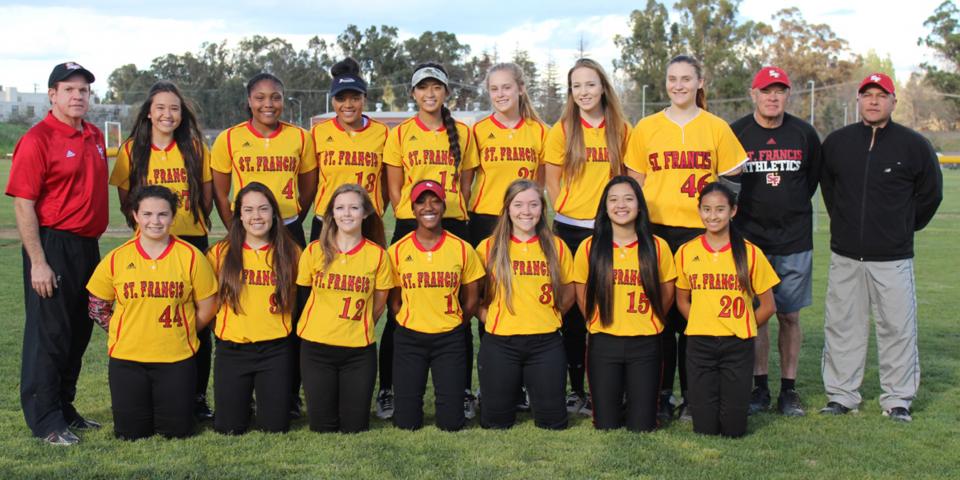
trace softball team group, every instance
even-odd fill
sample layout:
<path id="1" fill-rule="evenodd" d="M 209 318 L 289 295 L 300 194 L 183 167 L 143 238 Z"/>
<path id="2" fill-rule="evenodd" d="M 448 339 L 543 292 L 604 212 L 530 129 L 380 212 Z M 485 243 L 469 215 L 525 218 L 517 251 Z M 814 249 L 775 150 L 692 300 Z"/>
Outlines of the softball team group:
<path id="1" fill-rule="evenodd" d="M 418 112 L 392 129 L 363 114 L 367 86 L 352 58 L 333 66 L 331 96 L 336 116 L 306 130 L 282 121 L 284 88 L 280 78 L 260 73 L 247 83 L 249 120 L 221 132 L 209 151 L 204 145 L 195 115 L 173 83 L 154 84 L 110 175 L 135 236 L 105 256 L 88 283 L 91 316 L 108 332 L 109 376 L 115 431 L 123 439 L 190 436 L 198 419 L 212 418 L 215 431 L 238 435 L 252 427 L 283 433 L 299 413 L 302 386 L 311 431 L 367 431 L 374 398 L 377 415 L 406 430 L 423 426 L 426 380 L 432 378 L 437 428 L 458 431 L 477 413 L 484 428 L 509 428 L 527 408 L 539 428 L 566 429 L 570 412 L 592 415 L 597 429 L 654 430 L 672 416 L 666 408 L 678 368 L 685 411 L 698 433 L 740 436 L 746 432 L 757 331 L 776 311 L 772 289 L 779 281 L 765 255 L 732 227 L 738 196 L 724 177 L 738 174 L 748 156 L 727 124 L 705 110 L 701 65 L 689 56 L 671 59 L 665 75 L 671 106 L 630 126 L 606 73 L 595 61 L 580 58 L 569 72 L 566 104 L 557 125 L 545 126 L 531 104 L 520 68 L 513 64 L 493 65 L 484 81 L 494 112 L 471 127 L 453 118 L 446 104 L 451 92 L 445 67 L 435 63 L 417 65 L 410 84 Z M 480 319 L 479 390 L 473 393 L 472 317 Z M 225 239 L 208 246 L 209 217 L 214 204 L 228 232 Z M 216 339 L 213 384 L 215 416 L 204 399 L 211 368 L 212 334 Z M 397 219 L 389 244 L 381 217 L 389 203 Z M 308 245 L 301 225 L 312 203 L 316 213 Z M 378 348 L 374 325 L 385 311 L 386 321 Z M 556 213 L 551 227 L 547 219 L 548 201 Z"/>

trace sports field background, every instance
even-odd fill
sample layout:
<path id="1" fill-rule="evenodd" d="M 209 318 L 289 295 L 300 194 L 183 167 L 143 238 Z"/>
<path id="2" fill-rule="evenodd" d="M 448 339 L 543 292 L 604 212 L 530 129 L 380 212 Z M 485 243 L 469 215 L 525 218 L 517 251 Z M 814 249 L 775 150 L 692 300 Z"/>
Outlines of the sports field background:
<path id="1" fill-rule="evenodd" d="M 805 336 L 797 385 L 809 415 L 804 418 L 784 418 L 770 412 L 750 418 L 748 437 L 737 441 L 693 435 L 690 423 L 677 422 L 656 433 L 596 432 L 586 417 L 572 417 L 571 428 L 561 433 L 536 429 L 528 415 L 521 415 L 517 426 L 509 431 L 485 431 L 474 420 L 464 432 L 444 433 L 431 426 L 412 434 L 374 418 L 371 432 L 353 435 L 311 433 L 302 419 L 285 436 L 253 432 L 241 437 L 218 436 L 206 424 L 194 438 L 170 441 L 158 437 L 131 443 L 113 438 L 103 330 L 95 328 L 80 380 L 77 407 L 85 415 L 104 423 L 102 431 L 81 433 L 82 444 L 68 448 L 50 447 L 31 437 L 23 421 L 19 401 L 19 372 L 23 317 L 20 244 L 13 230 L 15 224 L 10 197 L 0 197 L 0 352 L 0 478 L 161 478 L 165 479 L 198 478 L 485 478 L 547 478 L 767 478 L 790 477 L 821 478 L 960 478 L 960 338 L 956 239 L 960 234 L 960 170 L 944 170 L 945 200 L 933 222 L 917 236 L 916 258 L 922 379 L 912 424 L 898 424 L 880 415 L 875 345 L 871 345 L 863 391 L 865 402 L 859 414 L 836 418 L 814 414 L 825 402 L 820 376 L 820 353 L 823 341 L 822 314 L 828 260 L 827 219 L 819 200 L 815 241 L 814 304 L 800 315 Z M 100 244 L 103 254 L 122 241 L 123 223 L 116 208 L 115 190 L 111 189 L 111 232 Z M 775 396 L 779 388 L 778 354 L 771 352 L 771 386 Z M 10 160 L 0 160 L 0 186 L 6 186 Z M 432 425 L 432 397 L 428 393 L 426 422 Z M 775 345 L 776 320 L 770 332 Z"/>

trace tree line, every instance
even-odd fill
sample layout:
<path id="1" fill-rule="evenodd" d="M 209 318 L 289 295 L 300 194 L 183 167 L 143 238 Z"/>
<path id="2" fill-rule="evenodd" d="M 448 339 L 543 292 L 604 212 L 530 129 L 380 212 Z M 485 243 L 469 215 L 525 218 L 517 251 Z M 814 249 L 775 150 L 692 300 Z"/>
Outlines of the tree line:
<path id="1" fill-rule="evenodd" d="M 368 109 L 408 110 L 408 82 L 416 63 L 428 60 L 438 61 L 447 67 L 452 87 L 452 109 L 489 110 L 489 102 L 481 87 L 486 70 L 499 61 L 515 61 L 526 71 L 530 96 L 546 121 L 557 120 L 565 99 L 566 77 L 555 58 L 539 67 L 521 46 L 506 55 L 486 50 L 475 54 L 450 31 L 427 31 L 416 37 L 401 40 L 397 27 L 384 25 L 362 28 L 351 24 L 330 43 L 316 35 L 300 50 L 285 39 L 251 36 L 231 47 L 225 42 L 202 44 L 198 52 L 172 53 L 154 59 L 146 70 L 129 63 L 113 70 L 104 102 L 136 104 L 144 100 L 148 88 L 159 79 L 174 80 L 195 103 L 206 127 L 223 128 L 245 119 L 245 80 L 264 70 L 284 79 L 288 101 L 285 117 L 295 121 L 300 109 L 306 115 L 327 110 L 330 66 L 345 55 L 358 59 L 369 85 Z M 870 71 L 881 70 L 893 74 L 892 62 L 873 53 L 852 53 L 847 42 L 826 25 L 806 22 L 799 8 L 784 8 L 773 15 L 769 23 L 738 19 L 740 0 L 679 0 L 669 8 L 657 0 L 647 0 L 645 7 L 630 12 L 628 34 L 613 38 L 621 53 L 613 62 L 618 88 L 628 114 L 635 119 L 667 104 L 663 79 L 666 63 L 674 54 L 687 53 L 699 58 L 705 67 L 709 109 L 730 120 L 751 110 L 747 92 L 753 74 L 763 65 L 774 64 L 786 69 L 793 83 L 794 97 L 791 110 L 807 118 L 813 100 L 815 124 L 822 133 L 854 120 L 856 83 Z M 960 101 L 956 96 L 945 102 L 941 93 L 960 92 L 960 13 L 953 1 L 944 1 L 925 22 L 929 35 L 917 41 L 936 52 L 943 64 L 922 64 L 926 74 L 898 84 L 899 119 L 919 128 L 956 130 Z"/>

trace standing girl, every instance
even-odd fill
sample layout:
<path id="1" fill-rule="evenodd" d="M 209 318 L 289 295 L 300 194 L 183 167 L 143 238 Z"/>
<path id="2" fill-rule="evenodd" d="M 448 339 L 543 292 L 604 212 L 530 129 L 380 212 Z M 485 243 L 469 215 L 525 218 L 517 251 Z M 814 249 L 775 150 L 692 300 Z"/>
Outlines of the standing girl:
<path id="1" fill-rule="evenodd" d="M 207 256 L 219 276 L 219 296 L 221 307 L 216 318 L 215 333 L 218 339 L 215 363 L 214 391 L 217 410 L 213 427 L 220 433 L 243 434 L 249 426 L 251 396 L 256 392 L 256 416 L 260 428 L 269 432 L 286 432 L 289 427 L 292 349 L 289 337 L 292 327 L 292 313 L 296 298 L 295 280 L 300 249 L 283 226 L 277 203 L 269 189 L 258 181 L 247 184 L 237 193 L 227 237 L 213 246 Z"/>
<path id="2" fill-rule="evenodd" d="M 284 107 L 284 89 L 281 80 L 269 73 L 260 73 L 251 78 L 246 85 L 249 120 L 223 131 L 213 144 L 211 164 L 213 170 L 214 198 L 223 225 L 230 225 L 233 214 L 228 197 L 231 187 L 236 193 L 247 184 L 256 181 L 268 187 L 277 200 L 283 222 L 299 246 L 305 247 L 305 238 L 301 222 L 314 198 L 317 186 L 317 162 L 313 140 L 309 133 L 297 126 L 280 120 Z"/>
<path id="3" fill-rule="evenodd" d="M 212 198 L 212 180 L 209 162 L 209 153 L 204 143 L 197 119 L 190 106 L 173 83 L 161 81 L 152 86 L 137 116 L 129 138 L 120 148 L 109 182 L 117 187 L 121 208 L 131 228 L 136 227 L 128 200 L 130 191 L 146 185 L 163 185 L 178 195 L 177 213 L 170 230 L 172 234 L 205 252 L 208 247 L 209 216 Z M 195 391 L 194 413 L 198 421 L 210 420 L 214 416 L 206 401 L 212 350 L 212 339 L 208 329 L 197 332 L 200 343 L 196 361 L 198 370 Z"/>
<path id="4" fill-rule="evenodd" d="M 572 271 L 572 255 L 564 243 L 550 232 L 545 216 L 542 189 L 534 181 L 523 179 L 510 184 L 503 198 L 504 207 L 491 236 L 480 243 L 478 251 L 488 272 L 484 301 L 479 316 L 487 333 L 481 340 L 480 361 L 480 384 L 485 396 L 480 421 L 485 428 L 509 428 L 515 423 L 517 394 L 523 382 L 527 385 L 536 425 L 541 428 L 562 429 L 567 427 L 567 414 L 564 403 L 566 358 L 560 333 L 561 315 L 573 304 Z"/>
<path id="5" fill-rule="evenodd" d="M 628 176 L 616 176 L 609 182 L 603 192 L 603 200 L 598 207 L 594 235 L 583 242 L 576 255 L 574 275 L 579 303 L 588 321 L 589 338 L 588 342 L 587 369 L 593 404 L 594 426 L 599 429 L 615 429 L 624 425 L 632 431 L 649 431 L 655 428 L 661 364 L 661 335 L 665 313 L 673 303 L 675 272 L 672 255 L 665 241 L 651 234 L 647 209 L 639 184 Z M 624 394 L 626 399 L 626 412 L 623 416 Z"/>
<path id="6" fill-rule="evenodd" d="M 334 190 L 324 212 L 319 240 L 312 242 L 301 257 L 298 284 L 312 289 L 297 334 L 303 339 L 300 359 L 310 427 L 312 431 L 353 433 L 369 429 L 370 406 L 376 379 L 377 359 L 374 332 L 376 321 L 384 311 L 390 289 L 395 286 L 391 264 L 384 249 L 383 223 L 364 187 L 354 183 L 345 183 Z"/>
<path id="7" fill-rule="evenodd" d="M 471 190 L 469 230 L 471 244 L 477 246 L 480 241 L 490 236 L 504 207 L 503 200 L 510 184 L 517 179 L 536 180 L 542 190 L 543 177 L 542 160 L 547 130 L 537 114 L 526 89 L 524 71 L 515 63 L 499 63 L 488 69 L 484 83 L 489 95 L 494 112 L 474 125 L 472 130 L 478 159 L 475 185 Z M 468 328 L 467 333 L 468 360 L 467 385 L 472 385 L 473 332 Z M 528 407 L 525 395 L 521 391 L 520 406 Z M 484 329 L 481 325 L 477 332 L 482 340 Z"/>
<path id="8" fill-rule="evenodd" d="M 665 239 L 673 252 L 686 242 L 703 232 L 697 209 L 697 195 L 708 183 L 717 181 L 720 176 L 738 176 L 747 156 L 733 132 L 724 120 L 706 111 L 702 65 L 692 57 L 680 54 L 669 62 L 666 74 L 666 87 L 671 103 L 666 109 L 640 120 L 632 132 L 625 159 L 629 172 L 643 188 L 649 210 L 653 233 Z M 659 414 L 664 422 L 674 415 L 671 401 L 675 368 L 679 365 L 681 393 L 686 399 L 687 377 L 684 365 L 686 339 L 683 335 L 684 318 L 672 309 L 668 316 L 664 338 L 664 365 Z M 685 417 L 685 402 L 680 409 L 680 416 Z"/>
<path id="9" fill-rule="evenodd" d="M 377 215 L 382 215 L 385 207 L 386 190 L 381 186 L 385 177 L 381 176 L 383 151 L 388 132 L 387 126 L 363 114 L 367 86 L 360 73 L 359 64 L 351 58 L 346 58 L 331 67 L 332 85 L 330 95 L 336 117 L 316 124 L 310 132 L 316 149 L 319 183 L 314 210 L 315 214 L 310 237 L 312 241 L 319 238 L 322 227 L 322 220 L 335 190 L 341 185 L 354 182 L 364 187 L 371 199 Z"/>
<path id="10" fill-rule="evenodd" d="M 419 429 L 423 423 L 423 399 L 428 372 L 433 378 L 437 428 L 450 431 L 459 430 L 464 426 L 465 416 L 462 402 L 465 386 L 463 373 L 466 366 L 466 349 L 463 341 L 466 324 L 474 313 L 479 299 L 479 279 L 483 277 L 484 270 L 475 250 L 464 240 L 444 230 L 441 223 L 446 206 L 444 186 L 434 181 L 424 180 L 413 185 L 410 195 L 417 228 L 389 247 L 388 253 L 396 274 L 398 286 L 391 294 L 392 307 L 397 313 L 393 357 L 396 403 L 393 418 L 395 425 L 404 429 Z"/>
<path id="11" fill-rule="evenodd" d="M 87 286 L 90 296 L 90 316 L 108 331 L 109 378 L 115 433 L 121 439 L 134 440 L 158 433 L 168 437 L 185 437 L 192 434 L 194 425 L 193 411 L 194 393 L 197 373 L 195 356 L 198 348 L 197 330 L 205 328 L 216 311 L 216 278 L 208 262 L 197 248 L 171 235 L 170 230 L 177 210 L 178 196 L 165 187 L 154 184 L 134 190 L 128 199 L 131 213 L 139 229 L 137 236 L 108 253 L 97 267 Z"/>
<path id="12" fill-rule="evenodd" d="M 776 310 L 772 287 L 780 282 L 762 250 L 743 239 L 730 222 L 736 211 L 736 197 L 732 190 L 718 182 L 705 186 L 699 196 L 699 214 L 706 229 L 705 233 L 686 243 L 679 249 L 675 258 L 677 267 L 677 308 L 687 320 L 685 333 L 688 337 L 686 361 L 689 378 L 689 400 L 695 433 L 739 437 L 746 433 L 748 407 L 750 398 L 754 352 L 754 339 L 758 325 L 763 325 Z"/>
<path id="13" fill-rule="evenodd" d="M 545 183 L 556 214 L 554 218 L 554 230 L 571 251 L 576 251 L 582 241 L 593 233 L 594 216 L 601 199 L 601 189 L 597 186 L 606 184 L 609 179 L 622 173 L 622 156 L 626 148 L 629 126 L 613 87 L 602 67 L 592 59 L 580 58 L 569 71 L 567 99 L 560 121 L 551 129 L 547 137 L 545 151 Z M 572 309 L 564 316 L 562 330 L 567 357 L 571 391 L 567 398 L 567 411 L 590 415 L 590 406 L 584 390 L 584 363 L 586 343 L 586 329 L 580 309 Z"/>
<path id="14" fill-rule="evenodd" d="M 412 95 L 418 107 L 417 114 L 391 130 L 384 148 L 383 162 L 386 166 L 388 194 L 395 211 L 396 222 L 391 243 L 395 243 L 418 227 L 412 207 L 412 188 L 418 181 L 429 180 L 439 183 L 445 194 L 444 228 L 461 239 L 469 239 L 467 208 L 476 160 L 476 151 L 469 127 L 453 118 L 445 104 L 450 94 L 447 73 L 440 64 L 428 62 L 416 66 L 411 81 Z M 392 380 L 393 334 L 396 324 L 395 313 L 391 304 L 382 338 L 380 354 L 380 390 L 377 400 L 377 415 L 388 419 L 392 414 Z M 469 392 L 465 392 L 465 396 L 472 397 Z"/>

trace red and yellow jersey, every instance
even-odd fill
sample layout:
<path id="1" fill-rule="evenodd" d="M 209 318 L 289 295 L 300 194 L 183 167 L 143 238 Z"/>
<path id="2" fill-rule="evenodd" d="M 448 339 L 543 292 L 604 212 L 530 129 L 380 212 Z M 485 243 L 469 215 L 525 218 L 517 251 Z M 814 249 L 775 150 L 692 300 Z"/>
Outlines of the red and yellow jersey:
<path id="1" fill-rule="evenodd" d="M 364 347 L 373 343 L 376 318 L 372 318 L 374 307 L 374 295 L 377 290 L 389 290 L 395 286 L 394 274 L 385 250 L 375 243 L 365 239 L 350 251 L 339 253 L 328 268 L 324 269 L 324 252 L 319 241 L 310 242 L 300 259 L 297 281 L 298 285 L 311 287 L 311 293 L 298 324 L 298 335 L 305 340 L 330 345 L 348 347 Z"/>
<path id="2" fill-rule="evenodd" d="M 555 295 L 552 288 L 548 264 L 539 242 L 539 237 L 534 237 L 524 242 L 512 237 L 509 248 L 509 255 L 512 267 L 512 305 L 514 312 L 510 312 L 504 297 L 505 293 L 502 288 L 495 294 L 489 306 L 485 324 L 485 331 L 498 335 L 522 335 L 552 333 L 561 327 L 561 315 L 555 304 Z M 558 259 L 561 284 L 572 283 L 573 255 L 562 240 L 555 237 L 554 241 Z M 477 251 L 484 265 L 489 267 L 493 238 L 489 237 L 478 244 Z"/>
<path id="3" fill-rule="evenodd" d="M 290 335 L 292 322 L 291 312 L 282 312 L 276 305 L 275 295 L 277 278 L 273 268 L 273 260 L 274 250 L 268 245 L 255 250 L 244 243 L 242 253 L 243 267 L 241 274 L 242 289 L 239 298 L 240 313 L 226 304 L 221 304 L 215 322 L 213 331 L 219 339 L 237 343 L 251 343 L 272 340 Z M 219 275 L 229 249 L 228 241 L 224 240 L 214 245 L 207 253 L 207 257 L 215 272 Z"/>
<path id="4" fill-rule="evenodd" d="M 446 191 L 446 210 L 443 218 L 467 219 L 466 199 L 462 197 L 460 190 L 460 173 L 477 167 L 476 151 L 470 128 L 464 123 L 456 121 L 462 160 L 458 171 L 455 167 L 455 160 L 450 151 L 450 145 L 446 129 L 442 127 L 436 130 L 431 130 L 416 115 L 390 130 L 384 149 L 383 161 L 387 165 L 403 168 L 403 182 L 399 204 L 393 206 L 397 219 L 413 219 L 410 197 L 412 186 L 422 180 L 432 180 L 441 184 Z"/>
<path id="5" fill-rule="evenodd" d="M 143 249 L 137 236 L 111 251 L 101 260 L 87 284 L 87 290 L 96 297 L 116 302 L 110 322 L 108 336 L 108 355 L 112 358 L 141 362 L 173 363 L 194 356 L 199 346 L 196 332 L 196 314 L 195 301 L 204 300 L 217 292 L 217 280 L 211 267 L 201 252 L 191 245 L 173 236 L 167 248 L 155 259 L 151 259 Z"/>
<path id="6" fill-rule="evenodd" d="M 510 184 L 517 179 L 535 179 L 537 171 L 542 162 L 547 130 L 543 124 L 533 119 L 522 119 L 516 125 L 508 126 L 501 123 L 492 115 L 473 125 L 473 138 L 478 158 L 478 168 L 472 192 L 470 211 L 480 214 L 499 215 L 502 210 L 504 196 Z"/>
<path id="7" fill-rule="evenodd" d="M 369 195 L 378 213 L 382 216 L 384 208 L 381 184 L 383 150 L 389 128 L 384 124 L 364 116 L 366 124 L 362 129 L 348 132 L 340 124 L 335 117 L 312 126 L 311 134 L 316 150 L 316 161 L 319 171 L 319 183 L 314 210 L 319 218 L 323 215 L 334 191 L 340 186 L 347 183 L 355 183 L 364 187 Z"/>
<path id="8" fill-rule="evenodd" d="M 288 219 L 299 215 L 299 206 L 298 175 L 317 169 L 315 149 L 312 138 L 308 132 L 292 124 L 281 122 L 276 130 L 266 137 L 254 129 L 250 120 L 232 127 L 220 133 L 213 145 L 211 163 L 211 168 L 220 173 L 231 174 L 232 190 L 237 192 L 250 182 L 260 182 L 269 188 L 278 202 L 282 218 Z"/>
<path id="9" fill-rule="evenodd" d="M 680 247 L 675 256 L 678 276 L 676 284 L 677 289 L 691 290 L 691 304 L 685 335 L 734 336 L 745 339 L 756 336 L 757 327 L 752 299 L 742 290 L 738 278 L 731 248 L 729 244 L 718 250 L 712 248 L 703 234 Z M 780 280 L 762 251 L 750 242 L 745 243 L 751 286 L 758 296 L 778 284 Z"/>
<path id="10" fill-rule="evenodd" d="M 402 295 L 402 306 L 396 317 L 401 326 L 423 333 L 443 333 L 454 329 L 463 323 L 459 294 L 461 285 L 473 282 L 484 276 L 484 269 L 476 252 L 470 244 L 445 230 L 438 243 L 428 250 L 418 240 L 415 232 L 411 232 L 392 245 L 388 251 Z"/>
<path id="11" fill-rule="evenodd" d="M 588 332 L 593 333 L 602 333 L 618 336 L 656 335 L 662 332 L 664 327 L 663 320 L 656 315 L 643 287 L 639 266 L 638 243 L 634 242 L 628 245 L 621 246 L 614 243 L 612 281 L 613 279 L 613 322 L 608 326 L 604 326 L 600 320 L 599 311 L 596 311 L 588 322 Z M 659 237 L 653 236 L 656 248 L 659 278 L 659 283 L 667 283 L 677 278 L 673 257 L 666 241 Z M 586 285 L 589 272 L 589 259 L 593 236 L 581 243 L 576 254 L 574 264 L 574 282 Z"/>
<path id="12" fill-rule="evenodd" d="M 682 127 L 668 118 L 663 111 L 646 117 L 639 121 L 631 134 L 625 157 L 625 165 L 630 169 L 645 175 L 643 190 L 650 214 L 651 222 L 655 224 L 691 228 L 702 228 L 702 223 L 698 213 L 697 196 L 706 184 L 716 181 L 719 175 L 735 170 L 747 160 L 747 154 L 727 123 L 709 112 L 702 110 L 697 116 Z"/>
<path id="13" fill-rule="evenodd" d="M 572 219 L 585 220 L 594 220 L 604 187 L 611 178 L 610 163 L 606 139 L 606 126 L 604 121 L 597 127 L 593 127 L 581 118 L 586 156 L 586 161 L 581 175 L 574 179 L 562 178 L 560 192 L 557 199 L 551 199 L 556 212 Z M 544 162 L 563 168 L 565 162 L 566 148 L 566 135 L 562 122 L 558 122 L 550 130 L 546 142 Z M 629 126 L 625 125 L 625 135 L 629 135 Z M 628 137 L 624 136 L 624 146 Z"/>
<path id="14" fill-rule="evenodd" d="M 195 222 L 188 203 L 190 193 L 185 162 L 176 142 L 172 142 L 164 149 L 151 146 L 151 154 L 148 162 L 147 185 L 160 185 L 168 188 L 178 196 L 178 208 L 170 232 L 175 235 L 196 236 L 208 235 L 208 229 L 203 221 Z M 120 148 L 109 180 L 110 184 L 124 190 L 130 190 L 132 140 L 128 140 Z M 203 151 L 201 184 L 212 181 L 209 151 L 204 144 Z M 202 191 L 194 194 L 202 196 Z"/>

